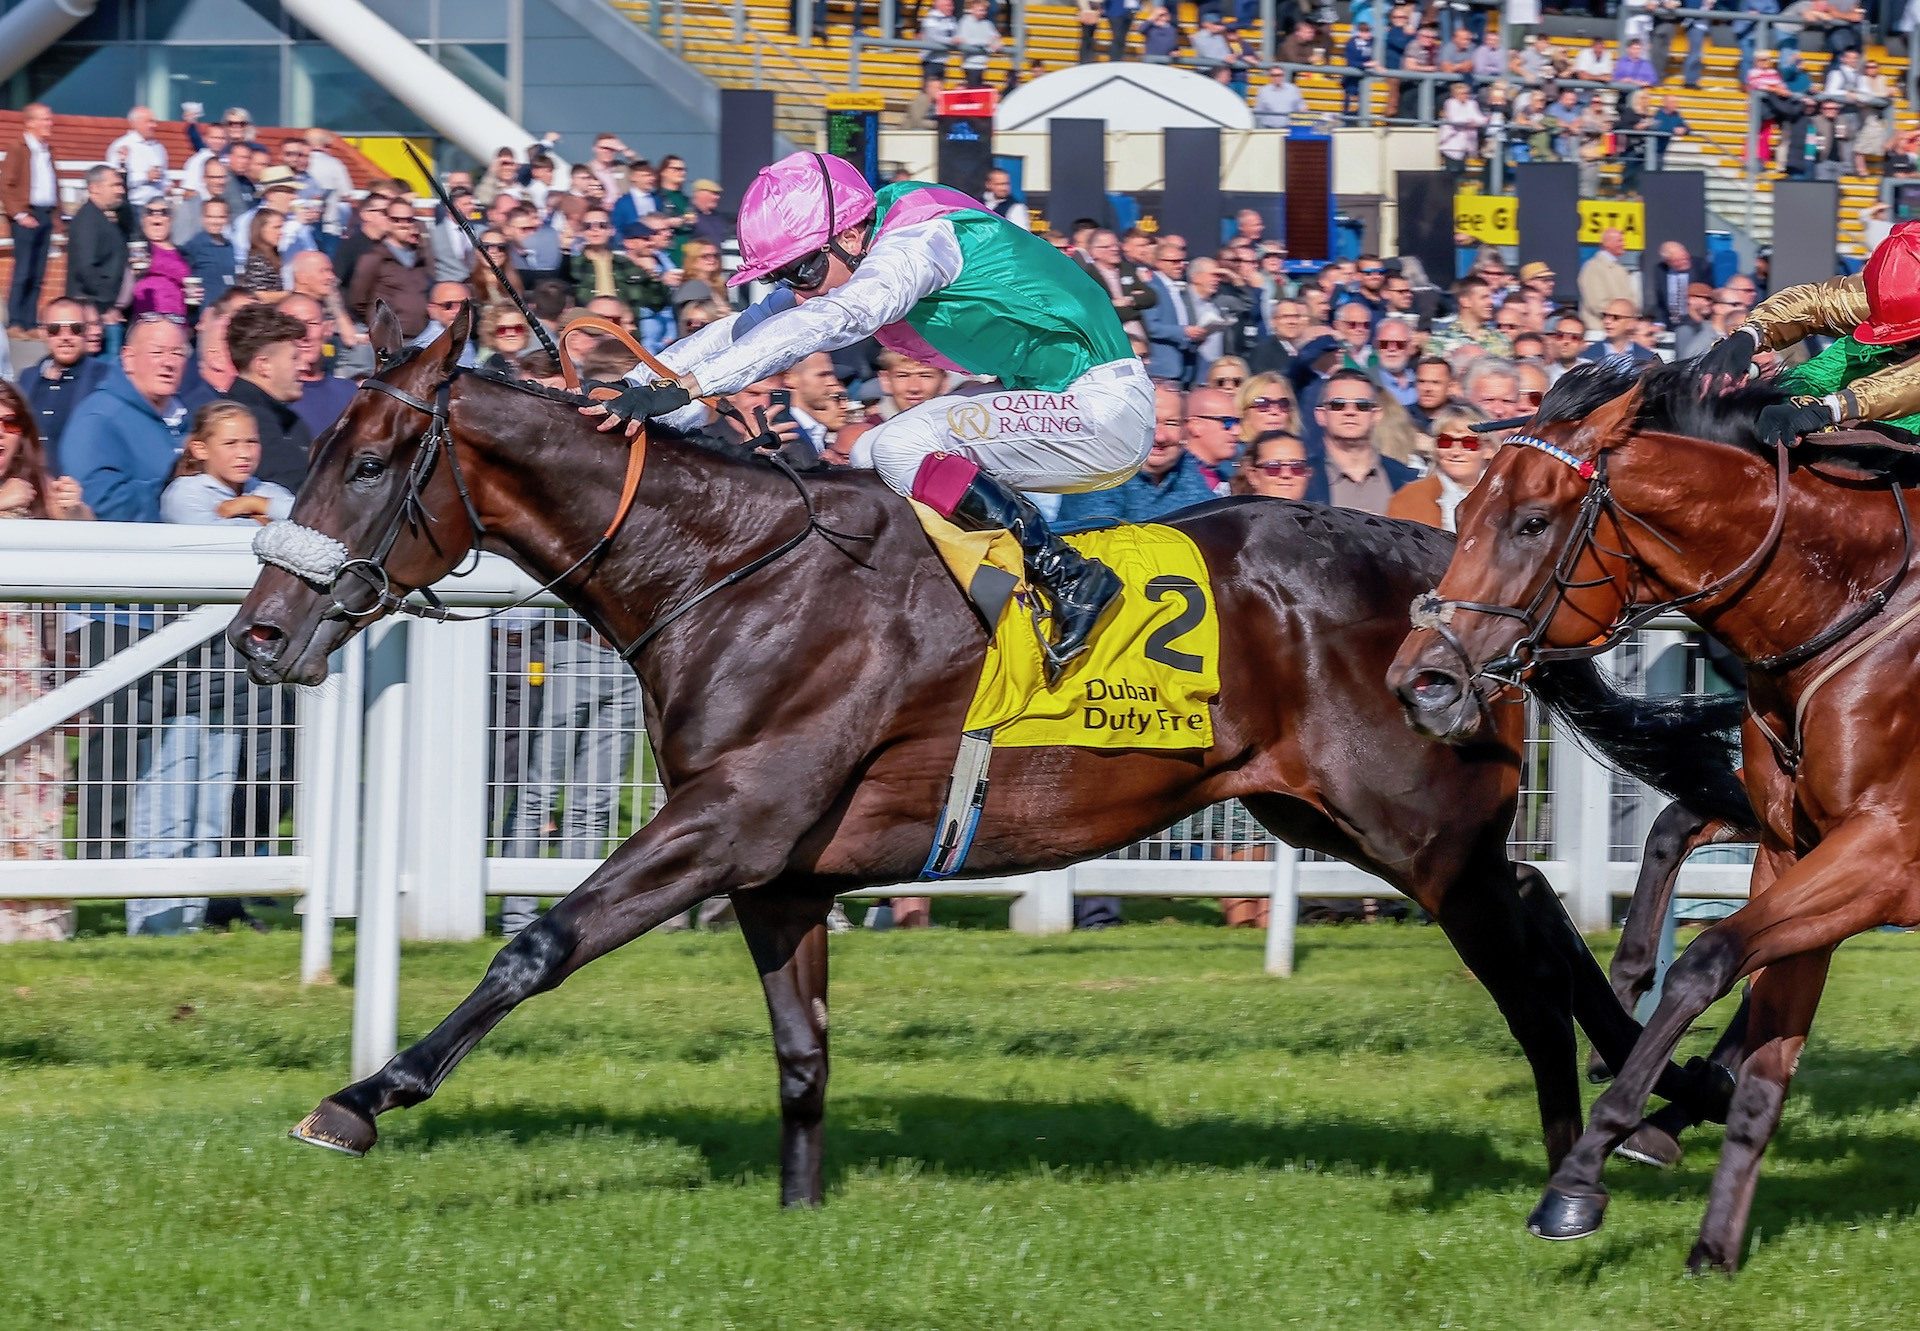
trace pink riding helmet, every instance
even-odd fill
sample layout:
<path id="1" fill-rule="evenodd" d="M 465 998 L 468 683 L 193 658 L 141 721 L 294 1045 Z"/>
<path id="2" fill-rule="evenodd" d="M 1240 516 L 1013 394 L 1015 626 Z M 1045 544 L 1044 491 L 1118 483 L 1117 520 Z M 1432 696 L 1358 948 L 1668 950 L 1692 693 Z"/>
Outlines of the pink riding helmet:
<path id="1" fill-rule="evenodd" d="M 824 248 L 835 235 L 873 215 L 876 195 L 858 168 L 838 156 L 798 151 L 761 170 L 743 194 L 736 227 L 743 264 L 727 283 L 733 287 L 761 278 L 802 257 Z M 832 217 L 828 220 L 828 182 L 830 178 Z"/>

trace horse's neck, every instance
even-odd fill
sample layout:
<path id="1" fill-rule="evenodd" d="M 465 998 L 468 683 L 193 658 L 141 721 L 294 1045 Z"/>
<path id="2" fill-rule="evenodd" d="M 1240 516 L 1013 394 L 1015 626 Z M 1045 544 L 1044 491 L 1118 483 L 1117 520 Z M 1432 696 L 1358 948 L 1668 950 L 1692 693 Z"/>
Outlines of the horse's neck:
<path id="1" fill-rule="evenodd" d="M 1785 525 L 1773 549 L 1743 584 L 1709 596 L 1692 614 L 1739 656 L 1750 661 L 1783 654 L 1807 642 L 1843 616 L 1891 572 L 1901 549 L 1893 502 L 1883 491 L 1851 491 L 1799 469 L 1789 477 Z M 1715 584 L 1744 563 L 1765 541 L 1779 500 L 1774 459 L 1727 446 L 1649 436 L 1635 442 L 1645 453 L 1639 477 L 1614 489 L 1623 509 L 1647 521 L 1678 548 L 1670 548 L 1642 530 L 1626 533 L 1661 598 L 1679 598 Z"/>
<path id="2" fill-rule="evenodd" d="M 599 630 L 624 646 L 639 637 L 658 615 L 737 563 L 772 524 L 771 505 L 759 501 L 768 479 L 682 442 L 663 441 L 650 444 L 638 492 L 607 550 L 557 587 L 557 593 Z M 550 440 L 530 450 L 504 437 L 491 445 L 484 512 L 491 543 L 541 584 L 561 577 L 595 546 L 617 514 L 630 453 L 620 435 L 594 435 L 581 427 L 578 442 Z"/>

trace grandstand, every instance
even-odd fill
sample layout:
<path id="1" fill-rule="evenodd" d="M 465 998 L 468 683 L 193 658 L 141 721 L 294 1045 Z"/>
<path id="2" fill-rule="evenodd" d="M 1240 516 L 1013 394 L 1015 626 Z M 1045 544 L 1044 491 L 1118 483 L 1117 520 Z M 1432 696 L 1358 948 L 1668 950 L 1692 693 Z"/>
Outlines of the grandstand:
<path id="1" fill-rule="evenodd" d="M 613 7 L 656 33 L 671 48 L 723 87 L 764 87 L 776 92 L 779 128 L 797 142 L 811 143 L 819 131 L 819 98 L 848 86 L 851 4 L 841 0 L 829 6 L 827 30 L 808 46 L 790 34 L 792 5 L 782 0 L 616 0 Z M 1693 133 L 1675 146 L 1668 160 L 1675 167 L 1697 166 L 1708 174 L 1708 205 L 1730 224 L 1750 231 L 1757 244 L 1772 241 L 1771 178 L 1763 173 L 1751 191 L 1744 160 L 1749 111 L 1747 98 L 1736 77 L 1737 49 L 1710 45 L 1705 58 L 1706 75 L 1699 90 L 1684 89 L 1677 75 L 1683 47 L 1676 42 L 1669 79 L 1656 92 L 1676 95 Z M 1013 59 L 1037 60 L 1048 71 L 1076 61 L 1080 30 L 1071 5 L 1028 6 L 1025 51 L 995 57 L 990 81 L 1003 80 Z M 882 93 L 899 112 L 922 85 L 919 52 L 907 49 L 866 49 L 859 57 L 860 88 Z M 1865 253 L 1860 218 L 1879 198 L 1878 178 L 1847 176 L 1841 182 L 1841 248 L 1856 255 Z M 1341 82 L 1332 66 L 1326 75 L 1303 75 L 1296 80 L 1312 110 L 1333 118 L 1341 109 Z M 1912 107 L 1901 102 L 1894 113 L 1898 132 L 1920 127 Z M 1895 69 L 1905 65 L 1876 43 L 1865 54 Z M 1550 39 L 1570 57 L 1587 44 L 1579 37 Z M 902 36 L 911 36 L 916 5 L 900 5 Z M 1603 187 L 1615 188 L 1620 168 L 1610 163 L 1602 171 Z M 1374 85 L 1375 114 L 1385 114 L 1386 85 Z M 863 3 L 862 12 L 870 28 L 877 20 L 878 5 Z M 1348 38 L 1348 24 L 1335 24 L 1335 50 Z"/>

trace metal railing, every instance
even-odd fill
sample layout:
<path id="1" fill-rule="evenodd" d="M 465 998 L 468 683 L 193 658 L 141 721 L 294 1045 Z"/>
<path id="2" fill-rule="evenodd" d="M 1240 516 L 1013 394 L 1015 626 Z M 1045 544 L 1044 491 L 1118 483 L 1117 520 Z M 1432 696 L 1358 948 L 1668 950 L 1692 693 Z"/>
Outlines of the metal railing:
<path id="1" fill-rule="evenodd" d="M 381 623 L 337 654 L 328 685 L 294 694 L 251 688 L 216 639 L 257 572 L 245 531 L 97 523 L 0 523 L 0 624 L 16 631 L 29 620 L 44 655 L 0 664 L 31 676 L 27 702 L 0 720 L 7 781 L 62 817 L 0 829 L 0 864 L 0 898 L 65 900 L 266 895 L 300 898 L 304 979 L 328 970 L 335 918 L 356 917 L 355 1069 L 366 1071 L 393 1052 L 400 939 L 478 937 L 488 897 L 555 897 L 573 888 L 664 801 L 641 727 L 638 686 L 616 657 L 554 602 L 473 624 Z M 1206 811 L 1114 855 L 1042 874 L 871 889 L 854 895 L 986 896 L 1011 899 L 1013 928 L 1036 933 L 1070 929 L 1076 895 L 1270 898 L 1269 970 L 1289 973 L 1297 898 L 1390 897 L 1393 890 L 1356 868 L 1280 846 L 1235 804 Z M 1582 928 L 1604 928 L 1633 884 L 1640 841 L 1658 804 L 1537 721 L 1527 747 L 1514 854 L 1541 865 Z M 499 608 L 534 588 L 515 568 L 492 556 L 438 590 L 454 606 Z M 213 805 L 234 814 L 199 840 L 155 833 L 151 809 L 174 807 L 162 796 L 211 783 L 225 787 Z M 1615 661 L 1631 678 L 1673 685 L 1678 631 L 1647 632 Z M 1746 871 L 1738 864 L 1690 865 L 1682 891 L 1692 897 L 1743 896 Z"/>

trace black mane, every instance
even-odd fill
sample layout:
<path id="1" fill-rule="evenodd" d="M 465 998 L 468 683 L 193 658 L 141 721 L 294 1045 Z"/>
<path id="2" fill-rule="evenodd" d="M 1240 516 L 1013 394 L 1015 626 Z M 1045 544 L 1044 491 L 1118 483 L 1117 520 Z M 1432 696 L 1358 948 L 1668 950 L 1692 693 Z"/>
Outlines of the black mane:
<path id="1" fill-rule="evenodd" d="M 1763 446 L 1755 428 L 1761 409 L 1787 401 L 1789 394 L 1772 378 L 1753 379 L 1725 392 L 1708 393 L 1692 359 L 1638 369 L 1591 366 L 1576 367 L 1551 386 L 1538 407 L 1533 421 L 1535 425 L 1581 420 L 1639 384 L 1643 391 L 1634 423 L 1636 430 L 1666 433 L 1721 442 L 1758 451 Z"/>

